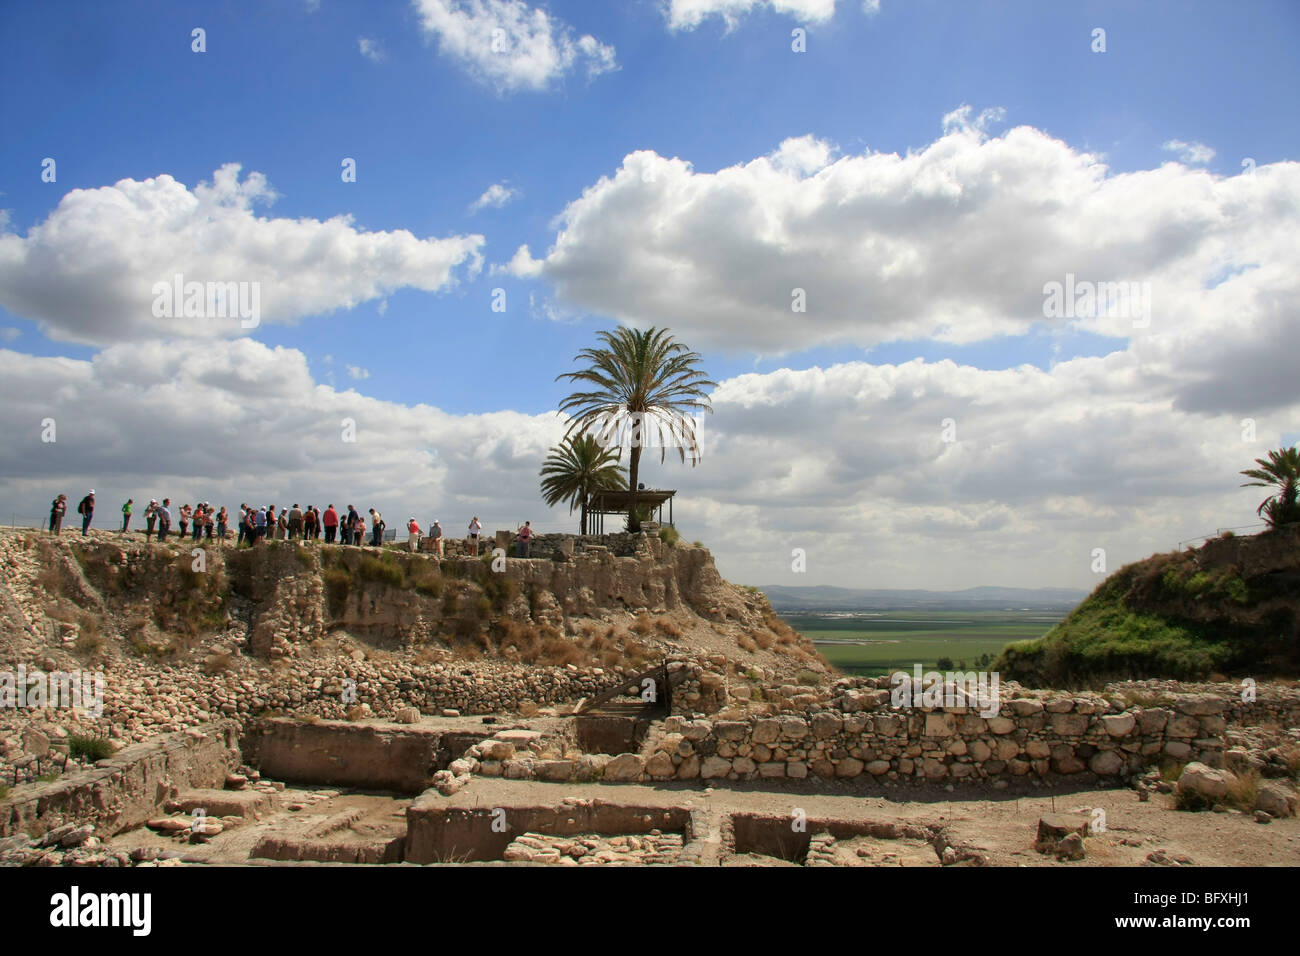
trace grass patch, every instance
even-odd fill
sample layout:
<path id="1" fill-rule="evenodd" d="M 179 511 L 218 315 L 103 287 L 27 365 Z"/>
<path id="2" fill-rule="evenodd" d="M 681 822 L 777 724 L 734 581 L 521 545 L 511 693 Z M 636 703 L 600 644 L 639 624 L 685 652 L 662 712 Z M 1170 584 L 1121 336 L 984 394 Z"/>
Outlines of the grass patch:
<path id="1" fill-rule="evenodd" d="M 70 735 L 68 739 L 69 747 L 69 755 L 74 758 L 79 758 L 91 763 L 111 757 L 115 751 L 111 744 L 107 739 L 99 737 L 75 735 Z"/>
<path id="2" fill-rule="evenodd" d="M 660 529 L 659 534 L 659 539 L 670 547 L 676 547 L 680 539 L 680 534 L 675 527 L 670 525 Z"/>
<path id="3" fill-rule="evenodd" d="M 347 570 L 337 567 L 328 567 L 322 570 L 322 578 L 325 586 L 329 611 L 332 616 L 339 617 L 345 613 L 347 600 L 351 589 L 352 581 L 352 576 Z"/>
<path id="4" fill-rule="evenodd" d="M 358 570 L 359 577 L 363 580 L 385 584 L 394 588 L 403 588 L 405 577 L 394 555 L 386 554 L 379 559 L 365 554 L 361 558 Z"/>

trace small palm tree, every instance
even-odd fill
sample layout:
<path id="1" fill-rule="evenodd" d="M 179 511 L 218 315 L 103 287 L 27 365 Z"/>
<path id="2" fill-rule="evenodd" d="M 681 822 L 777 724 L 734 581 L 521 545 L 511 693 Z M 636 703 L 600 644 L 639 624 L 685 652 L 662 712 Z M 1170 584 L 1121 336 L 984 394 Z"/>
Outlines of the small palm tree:
<path id="1" fill-rule="evenodd" d="M 695 367 L 701 356 L 675 341 L 668 330 L 652 328 L 642 331 L 621 327 L 615 331 L 598 333 L 606 347 L 583 349 L 574 361 L 587 361 L 590 367 L 556 377 L 594 385 L 593 390 L 573 393 L 560 406 L 560 411 L 573 416 L 567 435 L 595 428 L 602 446 L 612 444 L 611 435 L 631 429 L 628 488 L 630 492 L 628 530 L 640 530 L 637 500 L 639 469 L 643 445 L 659 445 L 663 463 L 667 447 L 676 446 L 684 463 L 690 449 L 692 466 L 699 460 L 698 436 L 690 411 L 713 411 L 704 389 L 717 386 Z"/>
<path id="2" fill-rule="evenodd" d="M 567 501 L 570 506 L 570 514 L 580 507 L 580 533 L 586 536 L 588 529 L 587 502 L 590 494 L 596 491 L 622 488 L 626 478 L 618 464 L 620 449 L 610 450 L 600 445 L 593 435 L 579 435 L 567 438 L 549 454 L 540 473 L 542 478 L 541 489 L 547 505 L 552 506 Z"/>
<path id="3" fill-rule="evenodd" d="M 1300 504 L 1297 499 L 1300 492 L 1300 449 L 1292 447 L 1268 452 L 1269 459 L 1255 459 L 1260 468 L 1244 470 L 1240 474 L 1257 480 L 1241 485 L 1245 487 L 1256 486 L 1270 488 L 1276 486 L 1279 490 L 1263 501 L 1257 511 L 1267 522 L 1272 529 L 1300 521 Z"/>

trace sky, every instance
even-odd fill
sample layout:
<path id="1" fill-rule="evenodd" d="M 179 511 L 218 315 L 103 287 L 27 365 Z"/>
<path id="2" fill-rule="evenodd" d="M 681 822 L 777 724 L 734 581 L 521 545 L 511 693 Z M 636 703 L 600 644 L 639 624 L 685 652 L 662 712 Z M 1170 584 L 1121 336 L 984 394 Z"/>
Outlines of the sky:
<path id="1" fill-rule="evenodd" d="M 54 494 L 97 492 L 96 527 L 111 527 L 124 500 L 378 507 L 393 528 L 411 516 L 459 535 L 473 514 L 489 529 L 577 530 L 577 515 L 543 504 L 537 471 L 566 428 L 558 412 L 577 353 L 617 326 L 669 328 L 713 382 L 699 465 L 643 457 L 642 482 L 677 491 L 673 516 L 682 535 L 710 546 L 724 575 L 736 583 L 956 589 L 980 585 L 1090 588 L 1123 564 L 1228 526 L 1250 532 L 1264 490 L 1239 487 L 1254 459 L 1300 439 L 1300 388 L 1295 346 L 1300 297 L 1299 5 L 1292 2 L 958 2 L 946 0 L 422 0 L 0 4 L 0 521 L 40 523 Z M 185 308 L 188 284 L 231 290 L 230 308 Z"/>

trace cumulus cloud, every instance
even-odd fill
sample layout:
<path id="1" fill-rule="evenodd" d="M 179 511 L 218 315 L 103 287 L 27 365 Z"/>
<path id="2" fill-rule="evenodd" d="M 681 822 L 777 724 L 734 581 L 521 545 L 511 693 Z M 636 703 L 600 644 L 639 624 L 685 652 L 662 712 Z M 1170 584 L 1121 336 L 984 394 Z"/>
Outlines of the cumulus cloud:
<path id="1" fill-rule="evenodd" d="M 1189 164 L 1204 164 L 1209 162 L 1216 154 L 1214 149 L 1199 142 L 1187 142 L 1177 139 L 1171 139 L 1163 144 L 1162 148 L 1166 151 L 1175 153 L 1182 162 Z"/>
<path id="2" fill-rule="evenodd" d="M 7 342 L 12 342 L 21 336 L 21 331 L 15 327 L 5 327 L 0 329 L 0 340 Z"/>
<path id="3" fill-rule="evenodd" d="M 514 199 L 519 197 L 520 192 L 501 183 L 493 184 L 470 206 L 469 210 L 472 215 L 485 208 L 501 208 Z"/>
<path id="4" fill-rule="evenodd" d="M 888 341 L 931 340 L 968 344 L 1040 328 L 1075 329 L 1127 340 L 1156 375 L 1176 377 L 1184 388 L 1177 400 L 1196 409 L 1279 407 L 1300 395 L 1300 377 L 1289 373 L 1287 325 L 1295 326 L 1300 279 L 1290 264 L 1300 260 L 1300 163 L 1285 162 L 1257 168 L 1254 176 L 1221 177 L 1175 164 L 1116 175 L 1095 157 L 1025 125 L 992 137 L 987 128 L 1003 119 L 1002 111 L 962 108 L 944 116 L 945 133 L 931 144 L 909 154 L 836 155 L 835 145 L 811 136 L 788 139 L 767 156 L 709 173 L 650 151 L 634 152 L 562 210 L 554 244 L 537 260 L 522 250 L 511 263 L 517 276 L 541 271 L 566 306 L 637 325 L 667 325 L 692 346 L 779 355 L 827 345 L 870 347 Z M 1140 290 L 1151 308 L 1137 315 L 1139 296 L 1130 304 L 1082 299 L 1084 285 L 1103 293 Z M 1048 309 L 1051 283 L 1074 289 L 1070 311 L 1053 315 Z"/>
<path id="5" fill-rule="evenodd" d="M 358 41 L 359 51 L 363 57 L 376 63 L 382 63 L 386 58 L 386 54 L 382 47 L 381 42 L 377 39 L 363 36 L 359 36 Z"/>
<path id="6" fill-rule="evenodd" d="M 1106 548 L 1109 569 L 1224 525 L 1253 523 L 1258 489 L 1241 489 L 1238 474 L 1293 422 L 1299 406 L 1257 418 L 1258 442 L 1244 442 L 1237 417 L 1179 411 L 1147 381 L 1137 356 L 1119 353 L 1064 362 L 1049 371 L 1026 367 L 991 372 L 943 361 L 877 365 L 861 362 L 724 379 L 713 395 L 714 414 L 703 418 L 704 458 L 696 469 L 647 453 L 641 476 L 649 486 L 678 488 L 674 517 L 686 538 L 708 542 L 726 574 L 741 582 L 954 588 L 985 584 L 1092 586 L 1092 549 Z M 37 515 L 55 492 L 94 486 L 106 500 L 171 496 L 175 502 L 202 498 L 232 507 L 244 500 L 347 504 L 439 517 L 449 529 L 478 512 L 488 527 L 514 527 L 526 517 L 547 531 L 573 528 L 565 508 L 548 511 L 539 500 L 537 471 L 565 428 L 559 417 L 506 411 L 466 415 L 384 401 L 314 382 L 301 351 L 239 339 L 200 344 L 150 342 L 108 347 L 88 361 L 0 352 L 0 426 L 11 439 L 0 446 L 0 496 L 19 514 Z M 808 574 L 790 572 L 791 549 L 808 552 Z M 49 417 L 57 422 L 57 442 L 42 443 L 38 423 Z M 355 443 L 342 440 L 349 421 L 355 425 Z"/>
<path id="7" fill-rule="evenodd" d="M 425 34 L 438 40 L 440 54 L 459 62 L 475 79 L 492 87 L 499 93 L 548 90 L 558 79 L 581 67 L 589 78 L 617 69 L 616 50 L 589 35 L 578 36 L 568 24 L 539 7 L 532 7 L 521 0 L 412 0 Z"/>
<path id="8" fill-rule="evenodd" d="M 835 12 L 836 0 L 669 0 L 665 7 L 665 14 L 670 30 L 693 30 L 710 17 L 722 18 L 729 30 L 734 28 L 742 17 L 756 10 L 769 10 L 790 16 L 802 22 L 823 22 L 832 18 Z"/>
<path id="9" fill-rule="evenodd" d="M 370 373 L 367 369 L 353 365 L 347 365 L 348 376 L 354 380 L 363 380 L 370 378 Z"/>
<path id="10" fill-rule="evenodd" d="M 240 165 L 231 163 L 216 171 L 211 183 L 201 183 L 191 190 L 168 175 L 66 193 L 46 220 L 30 229 L 27 235 L 0 234 L 0 304 L 11 312 L 37 321 L 49 338 L 95 344 L 155 336 L 208 338 L 240 334 L 252 326 L 205 311 L 206 318 L 158 315 L 159 284 L 218 283 L 247 283 L 245 290 L 257 289 L 261 322 L 290 323 L 309 315 L 350 308 L 407 286 L 433 292 L 455 286 L 459 267 L 471 278 L 481 269 L 482 235 L 419 239 L 407 230 L 369 232 L 357 229 L 346 215 L 324 220 L 259 217 L 254 207 L 272 203 L 277 195 L 261 173 L 253 172 L 240 180 Z"/>
<path id="11" fill-rule="evenodd" d="M 517 514 L 545 515 L 537 495 L 537 472 L 549 448 L 564 432 L 557 416 L 501 412 L 455 416 L 425 405 L 405 406 L 316 383 L 301 352 L 245 339 L 204 343 L 148 342 L 110 346 L 87 361 L 32 356 L 0 349 L 0 426 L 22 437 L 0 450 L 0 493 L 19 514 L 36 514 L 60 490 L 73 490 L 88 480 L 107 500 L 171 496 L 174 501 L 205 499 L 234 508 L 241 501 L 354 504 L 423 514 L 437 506 L 447 528 L 462 510 L 514 529 Z M 56 420 L 57 441 L 41 442 L 39 424 L 45 417 Z M 355 442 L 344 441 L 346 422 L 354 424 Z"/>

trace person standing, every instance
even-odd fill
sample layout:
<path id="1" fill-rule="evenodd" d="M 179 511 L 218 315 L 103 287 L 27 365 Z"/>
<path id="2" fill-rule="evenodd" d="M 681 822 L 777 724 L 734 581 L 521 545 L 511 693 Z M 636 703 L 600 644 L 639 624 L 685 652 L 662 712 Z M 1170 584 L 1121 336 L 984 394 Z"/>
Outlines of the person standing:
<path id="1" fill-rule="evenodd" d="M 533 533 L 531 528 L 530 521 L 526 521 L 523 526 L 517 529 L 518 542 L 517 547 L 518 556 L 524 558 L 529 558 L 530 544 Z"/>
<path id="2" fill-rule="evenodd" d="M 303 535 L 305 539 L 311 539 L 315 537 L 318 525 L 318 521 L 316 513 L 312 505 L 308 505 L 303 513 L 302 520 Z"/>
<path id="3" fill-rule="evenodd" d="M 133 499 L 129 499 L 122 505 L 122 513 L 123 517 L 122 532 L 125 533 L 128 531 L 129 524 L 132 513 Z"/>
<path id="4" fill-rule="evenodd" d="M 157 508 L 158 522 L 158 543 L 164 542 L 171 524 L 170 499 L 164 498 L 162 504 Z"/>
<path id="5" fill-rule="evenodd" d="M 222 506 L 216 518 L 216 528 L 218 540 L 224 545 L 227 536 L 228 514 L 226 507 Z"/>
<path id="6" fill-rule="evenodd" d="M 200 502 L 193 511 L 192 518 L 192 540 L 196 542 L 200 540 L 206 522 L 207 514 L 207 509 L 205 503 Z"/>
<path id="7" fill-rule="evenodd" d="M 435 519 L 431 528 L 430 534 L 433 539 L 435 552 L 441 557 L 444 553 L 443 531 L 437 519 Z"/>
<path id="8" fill-rule="evenodd" d="M 78 506 L 78 512 L 82 517 L 82 535 L 86 536 L 93 517 L 94 503 L 94 499 L 95 493 L 93 488 L 88 495 L 82 499 Z"/>
<path id="9" fill-rule="evenodd" d="M 66 511 L 66 494 L 59 494 L 52 502 L 50 516 L 50 533 L 56 536 L 60 535 L 62 521 Z"/>
<path id="10" fill-rule="evenodd" d="M 146 508 L 144 515 L 146 523 L 146 542 L 151 541 L 157 521 L 157 513 L 158 503 L 156 499 L 151 499 Z"/>
<path id="11" fill-rule="evenodd" d="M 353 543 L 360 546 L 364 543 L 366 530 L 364 518 L 357 514 L 353 527 L 352 532 Z"/>
<path id="12" fill-rule="evenodd" d="M 267 529 L 268 516 L 265 508 L 259 508 L 254 517 L 254 541 L 255 543 L 264 537 Z"/>
<path id="13" fill-rule="evenodd" d="M 382 518 L 382 515 L 372 507 L 369 511 L 371 518 L 372 536 L 371 546 L 376 547 L 382 547 L 382 537 L 386 524 Z"/>
<path id="14" fill-rule="evenodd" d="M 277 535 L 277 540 L 286 540 L 288 536 L 287 534 L 289 525 L 288 518 L 288 510 L 282 508 L 280 512 L 276 523 Z"/>
<path id="15" fill-rule="evenodd" d="M 289 540 L 294 540 L 301 536 L 303 531 L 303 513 L 297 503 L 294 503 L 288 515 L 287 522 L 287 536 Z"/>
<path id="16" fill-rule="evenodd" d="M 421 535 L 421 530 L 414 516 L 411 516 L 408 522 L 408 551 L 412 553 L 418 551 L 419 543 Z"/>
<path id="17" fill-rule="evenodd" d="M 337 512 L 331 502 L 323 514 L 322 519 L 326 543 L 333 543 L 338 529 L 339 518 Z"/>
<path id="18" fill-rule="evenodd" d="M 478 546 L 479 538 L 482 529 L 482 525 L 477 516 L 474 516 L 468 527 L 468 531 L 470 554 L 476 556 L 478 555 Z"/>

